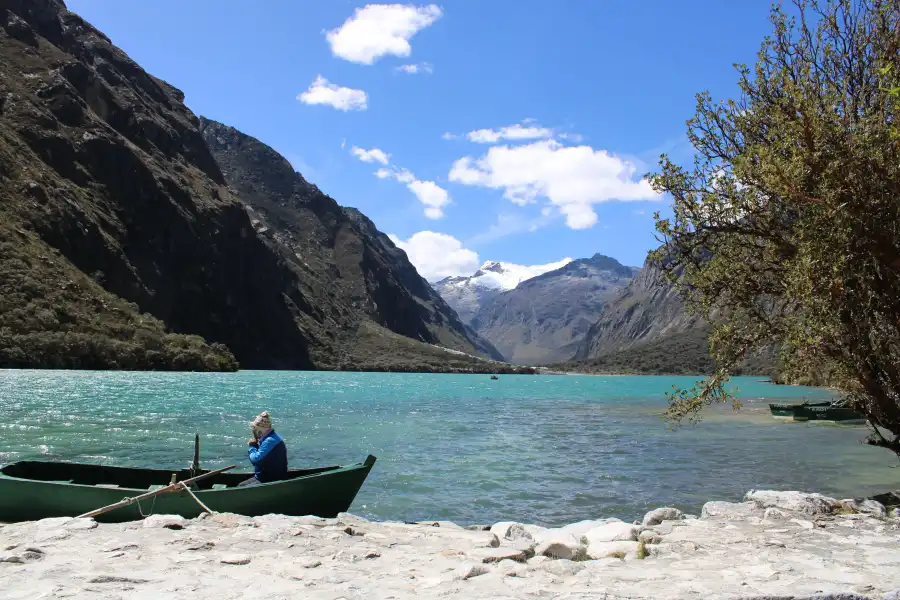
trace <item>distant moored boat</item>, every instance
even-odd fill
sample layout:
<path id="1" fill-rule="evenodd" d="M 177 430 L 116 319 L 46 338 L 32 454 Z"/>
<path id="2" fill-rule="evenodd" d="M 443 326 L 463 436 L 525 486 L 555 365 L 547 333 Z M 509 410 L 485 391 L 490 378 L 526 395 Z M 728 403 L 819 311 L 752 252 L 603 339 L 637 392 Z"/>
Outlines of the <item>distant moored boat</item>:
<path id="1" fill-rule="evenodd" d="M 772 416 L 776 418 L 797 421 L 803 421 L 818 420 L 840 422 L 849 424 L 854 423 L 865 423 L 866 419 L 864 415 L 850 408 L 839 406 L 831 401 L 813 402 L 807 402 L 791 404 L 783 403 L 770 403 L 769 406 Z"/>

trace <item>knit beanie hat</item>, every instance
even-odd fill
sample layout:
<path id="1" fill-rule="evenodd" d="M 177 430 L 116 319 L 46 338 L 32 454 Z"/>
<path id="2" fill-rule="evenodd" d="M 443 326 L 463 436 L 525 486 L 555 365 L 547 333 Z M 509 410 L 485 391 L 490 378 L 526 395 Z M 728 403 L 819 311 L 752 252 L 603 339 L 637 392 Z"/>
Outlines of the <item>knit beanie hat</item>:
<path id="1" fill-rule="evenodd" d="M 251 429 L 256 437 L 260 437 L 273 428 L 271 419 L 268 412 L 265 411 L 255 417 L 251 423 Z"/>

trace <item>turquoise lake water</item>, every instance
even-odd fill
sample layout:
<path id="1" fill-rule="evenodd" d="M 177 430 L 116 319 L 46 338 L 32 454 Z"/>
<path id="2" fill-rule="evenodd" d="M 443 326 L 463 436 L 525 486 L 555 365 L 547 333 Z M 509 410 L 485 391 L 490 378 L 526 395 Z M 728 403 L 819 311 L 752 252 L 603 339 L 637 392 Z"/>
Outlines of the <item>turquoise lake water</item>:
<path id="1" fill-rule="evenodd" d="M 671 431 L 660 418 L 671 386 L 692 385 L 695 377 L 503 376 L 494 382 L 485 375 L 375 374 L 302 372 L 241 372 L 234 374 L 193 374 L 0 370 L 0 463 L 35 458 L 170 468 L 187 466 L 192 456 L 194 431 L 201 432 L 201 463 L 205 468 L 247 463 L 248 421 L 264 408 L 271 412 L 277 430 L 286 438 L 293 467 L 361 462 L 371 452 L 379 459 L 351 510 L 367 518 L 398 520 L 448 520 L 467 524 L 514 520 L 551 525 L 607 516 L 637 519 L 649 508 L 668 505 L 696 513 L 707 499 L 738 501 L 748 489 L 799 489 L 846 497 L 897 489 L 900 476 L 887 452 L 861 445 L 865 427 L 776 422 L 768 413 L 767 401 L 827 398 L 829 391 L 773 385 L 748 377 L 733 380 L 746 404 L 737 414 L 725 405 L 712 408 L 702 424 Z"/>

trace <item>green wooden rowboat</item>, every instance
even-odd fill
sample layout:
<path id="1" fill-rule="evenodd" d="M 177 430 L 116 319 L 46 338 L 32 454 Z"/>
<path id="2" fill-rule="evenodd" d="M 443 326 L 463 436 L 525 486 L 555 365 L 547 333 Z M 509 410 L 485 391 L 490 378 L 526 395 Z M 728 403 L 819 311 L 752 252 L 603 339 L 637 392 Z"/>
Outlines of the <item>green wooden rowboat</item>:
<path id="1" fill-rule="evenodd" d="M 865 423 L 865 416 L 852 409 L 840 406 L 831 401 L 815 402 L 814 403 L 806 402 L 795 404 L 786 404 L 770 403 L 769 406 L 772 416 L 776 418 L 797 421 L 802 421 L 818 420 L 839 422 L 849 424 Z"/>
<path id="2" fill-rule="evenodd" d="M 785 419 L 793 419 L 796 411 L 799 407 L 806 406 L 820 406 L 825 407 L 829 406 L 833 403 L 830 401 L 812 403 L 806 402 L 800 403 L 770 403 L 769 406 L 772 416 L 776 418 Z"/>
<path id="3" fill-rule="evenodd" d="M 180 481 L 209 471 L 146 469 L 45 461 L 23 461 L 0 467 L 0 522 L 13 522 L 55 517 L 73 517 L 168 485 L 173 475 Z M 252 486 L 236 487 L 240 482 L 250 477 L 251 473 L 219 473 L 197 482 L 194 494 L 213 511 L 253 516 L 280 514 L 294 516 L 313 515 L 330 518 L 348 510 L 377 459 L 370 454 L 362 464 L 290 470 L 285 480 Z M 205 511 L 188 492 L 181 490 L 163 494 L 112 510 L 96 517 L 97 521 L 116 522 L 136 520 L 152 514 L 173 514 L 192 519 Z"/>

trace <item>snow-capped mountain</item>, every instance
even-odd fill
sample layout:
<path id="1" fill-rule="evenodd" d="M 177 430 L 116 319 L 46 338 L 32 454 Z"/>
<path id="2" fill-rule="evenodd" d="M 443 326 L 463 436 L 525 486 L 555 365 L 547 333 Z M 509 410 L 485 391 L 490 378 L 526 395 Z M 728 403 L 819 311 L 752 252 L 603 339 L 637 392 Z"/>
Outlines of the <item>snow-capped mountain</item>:
<path id="1" fill-rule="evenodd" d="M 488 301 L 502 292 L 514 289 L 522 282 L 562 267 L 571 262 L 572 258 L 565 258 L 559 261 L 547 264 L 528 266 L 496 261 L 487 261 L 471 276 L 446 277 L 433 285 L 436 290 L 451 307 L 455 309 L 464 323 L 470 323 L 478 309 Z"/>

